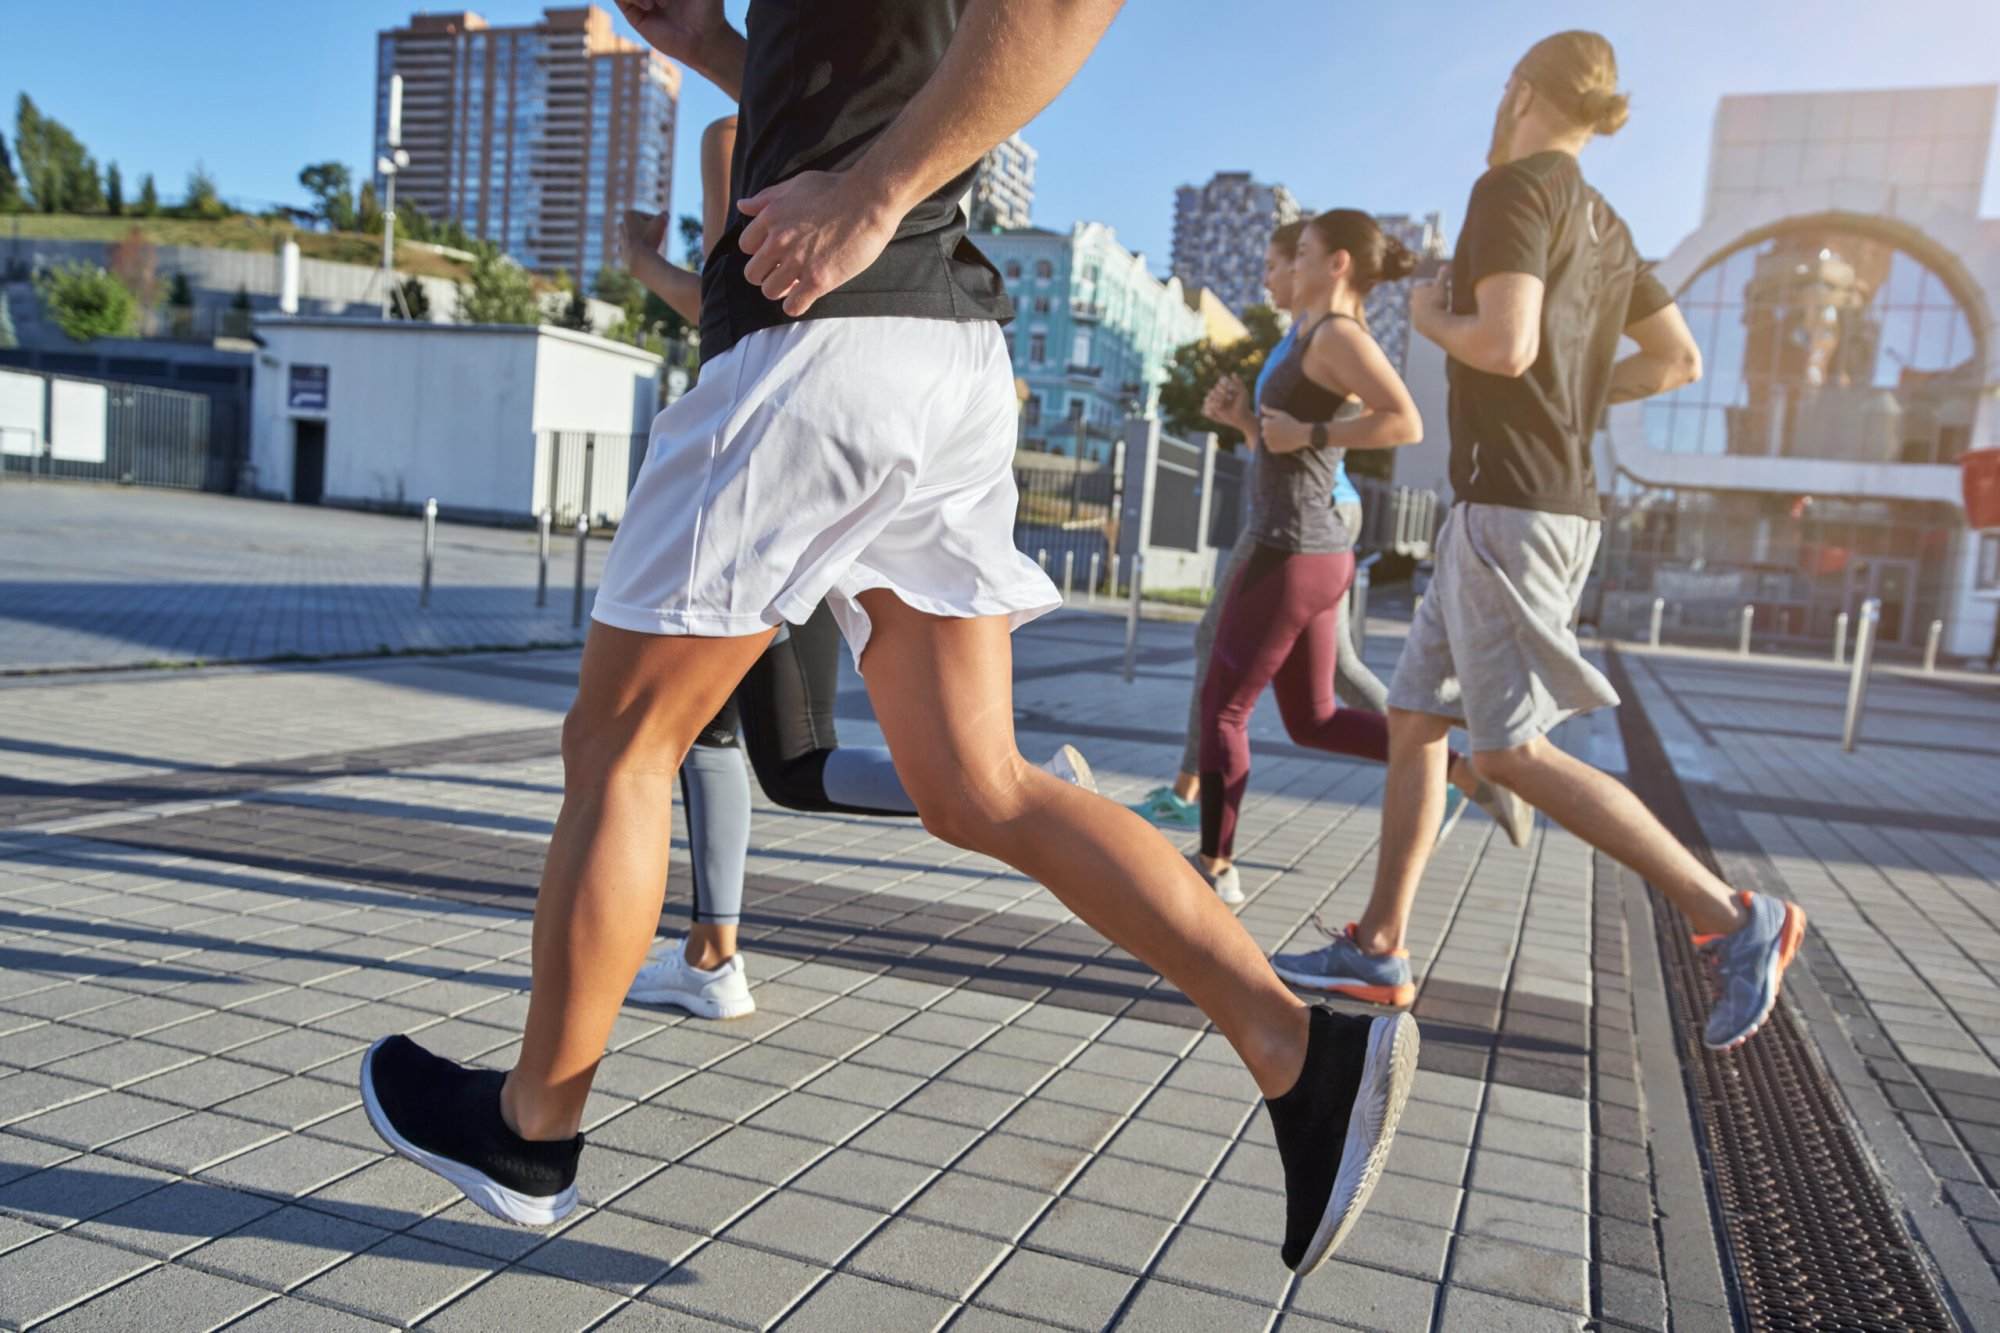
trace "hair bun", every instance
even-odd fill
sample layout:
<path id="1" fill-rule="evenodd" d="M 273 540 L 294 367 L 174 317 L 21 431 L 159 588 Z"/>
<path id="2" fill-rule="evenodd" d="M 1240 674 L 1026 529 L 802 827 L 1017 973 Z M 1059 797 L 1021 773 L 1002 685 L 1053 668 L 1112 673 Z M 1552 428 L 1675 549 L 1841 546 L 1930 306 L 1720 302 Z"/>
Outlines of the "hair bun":
<path id="1" fill-rule="evenodd" d="M 1385 234 L 1379 278 L 1383 282 L 1393 282 L 1408 277 L 1416 271 L 1418 261 L 1414 253 L 1399 239 Z"/>
<path id="2" fill-rule="evenodd" d="M 1629 96 L 1615 91 L 1591 90 L 1582 94 L 1578 102 L 1583 122 L 1598 134 L 1607 136 L 1616 134 L 1626 123 L 1629 117 Z"/>

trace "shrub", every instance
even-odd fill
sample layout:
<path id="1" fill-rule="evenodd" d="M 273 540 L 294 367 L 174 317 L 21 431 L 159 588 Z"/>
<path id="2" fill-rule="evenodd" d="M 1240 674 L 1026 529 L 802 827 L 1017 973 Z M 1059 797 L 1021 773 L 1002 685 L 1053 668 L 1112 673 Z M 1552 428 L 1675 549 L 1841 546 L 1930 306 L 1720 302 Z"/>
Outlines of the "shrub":
<path id="1" fill-rule="evenodd" d="M 83 264 L 68 264 L 47 272 L 36 285 L 48 312 L 65 334 L 77 342 L 125 334 L 133 330 L 138 312 L 138 302 L 124 284 L 102 267 Z"/>

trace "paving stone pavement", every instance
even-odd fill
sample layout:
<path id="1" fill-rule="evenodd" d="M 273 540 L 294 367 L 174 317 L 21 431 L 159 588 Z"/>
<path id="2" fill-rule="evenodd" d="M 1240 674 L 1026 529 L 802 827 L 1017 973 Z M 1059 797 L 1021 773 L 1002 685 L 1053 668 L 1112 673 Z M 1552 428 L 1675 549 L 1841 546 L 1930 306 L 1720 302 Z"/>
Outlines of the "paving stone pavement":
<path id="1" fill-rule="evenodd" d="M 1425 1036 L 1422 1076 L 1370 1214 L 1334 1262 L 1302 1283 L 1275 1256 L 1282 1211 L 1276 1150 L 1247 1074 L 1191 1005 L 1017 874 L 929 839 L 915 823 L 756 811 L 745 941 L 759 1012 L 723 1025 L 633 1006 L 621 1018 L 589 1108 L 580 1210 L 552 1233 L 501 1226 L 376 1141 L 353 1093 L 357 1056 L 372 1037 L 402 1029 L 452 1057 L 505 1068 L 525 1013 L 532 885 L 561 792 L 555 729 L 573 686 L 574 652 L 13 679 L 0 686 L 0 1323 L 10 1326 L 292 1329 L 369 1327 L 951 1329 L 1661 1328 L 1729 1316 L 1712 1228 L 1665 1225 L 1663 1202 L 1704 1198 L 1685 1108 L 1646 1084 L 1662 1013 L 1656 947 L 1629 876 L 1546 824 L 1518 851 L 1473 811 L 1445 839 L 1420 897 L 1412 942 Z M 1353 916 L 1372 876 L 1381 771 L 1292 748 L 1268 705 L 1252 723 L 1257 767 L 1241 836 L 1248 928 L 1273 949 Z M 1112 797 L 1134 800 L 1173 763 L 1190 670 L 1186 626 L 1145 625 L 1137 682 L 1120 681 L 1121 622 L 1066 612 L 1017 635 L 1017 718 L 1027 750 L 1078 740 Z M 1615 771 L 1625 764 L 1615 719 L 1597 715 L 1565 726 L 1562 744 Z M 842 698 L 843 736 L 877 738 L 851 675 Z M 1990 861 L 1939 892 L 1960 903 L 1992 892 Z M 664 929 L 685 918 L 686 888 L 675 882 Z M 1370 645 L 1385 670 L 1399 643 L 1385 634 Z"/>
<path id="2" fill-rule="evenodd" d="M 537 540 L 533 531 L 439 524 L 430 607 L 420 608 L 421 520 L 186 492 L 11 480 L 0 491 L 6 560 L 0 575 L 0 671 L 253 660 L 582 642 L 571 622 L 575 535 L 556 534 L 552 544 L 547 606 L 536 608 Z M 588 542 L 586 583 L 593 590 L 608 542 Z"/>

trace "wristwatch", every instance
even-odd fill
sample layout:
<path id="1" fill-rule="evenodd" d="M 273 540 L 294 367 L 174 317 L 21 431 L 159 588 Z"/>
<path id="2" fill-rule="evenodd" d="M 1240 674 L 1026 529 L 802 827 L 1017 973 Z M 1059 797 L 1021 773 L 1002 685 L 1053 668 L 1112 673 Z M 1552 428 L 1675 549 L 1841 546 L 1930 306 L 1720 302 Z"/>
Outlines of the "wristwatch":
<path id="1" fill-rule="evenodd" d="M 1329 443 L 1328 427 L 1326 423 L 1320 422 L 1312 425 L 1310 433 L 1310 442 L 1312 447 L 1317 449 L 1327 447 Z"/>

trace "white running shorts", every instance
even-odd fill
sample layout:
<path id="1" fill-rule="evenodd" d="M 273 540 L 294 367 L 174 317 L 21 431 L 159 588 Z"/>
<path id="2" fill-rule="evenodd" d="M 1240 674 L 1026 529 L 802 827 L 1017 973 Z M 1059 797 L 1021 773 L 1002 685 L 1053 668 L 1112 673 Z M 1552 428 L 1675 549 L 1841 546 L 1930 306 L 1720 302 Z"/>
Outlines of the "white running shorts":
<path id="1" fill-rule="evenodd" d="M 612 545 L 593 607 L 593 619 L 621 629 L 656 634 L 734 637 L 805 620 L 825 598 L 859 664 L 871 626 L 856 598 L 867 590 L 886 588 L 916 610 L 947 617 L 1008 616 L 1014 628 L 1061 605 L 1050 578 L 1013 546 L 1017 398 L 1006 344 L 997 324 L 902 317 L 813 318 L 753 333 L 704 366 L 696 388 L 655 417 L 644 463 Z"/>

